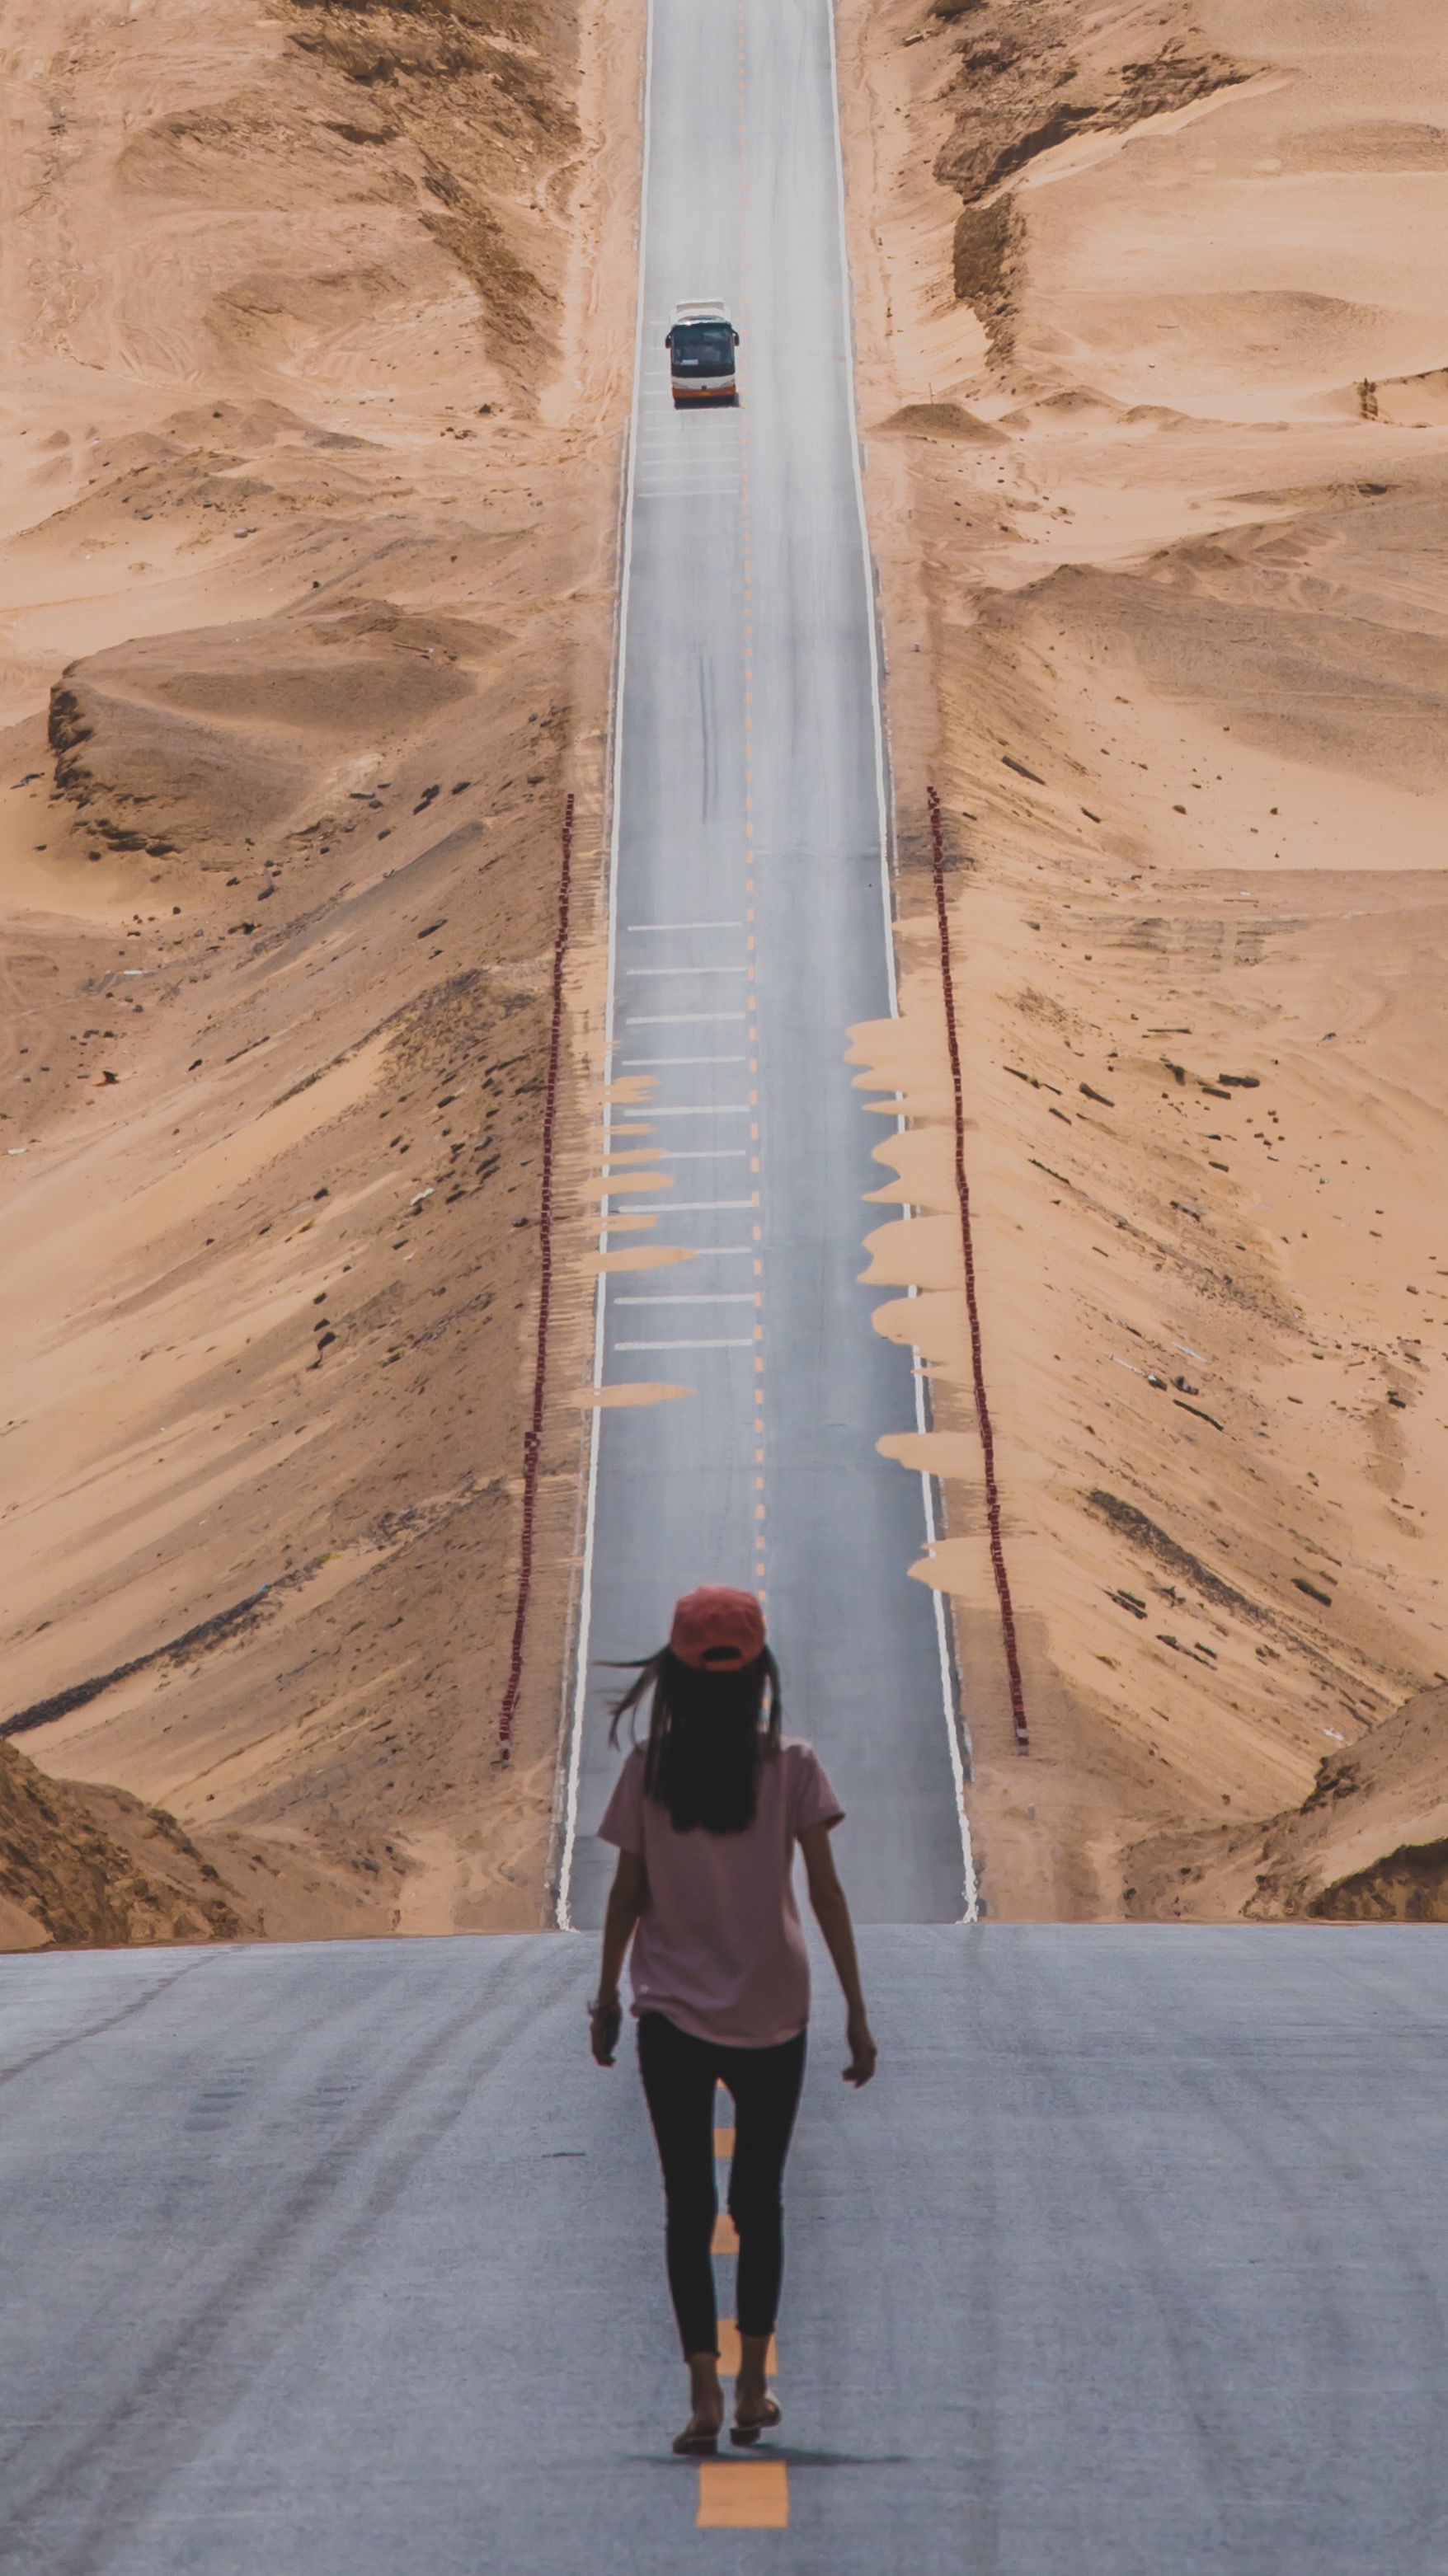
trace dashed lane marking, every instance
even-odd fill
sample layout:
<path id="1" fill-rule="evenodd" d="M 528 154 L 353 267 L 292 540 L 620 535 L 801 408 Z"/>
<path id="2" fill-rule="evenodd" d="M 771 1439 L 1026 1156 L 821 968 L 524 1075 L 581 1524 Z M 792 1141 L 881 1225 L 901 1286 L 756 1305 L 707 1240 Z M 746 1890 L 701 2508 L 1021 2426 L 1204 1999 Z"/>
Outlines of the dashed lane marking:
<path id="1" fill-rule="evenodd" d="M 721 2317 L 718 2321 L 719 2367 L 721 2377 L 737 2377 L 741 2361 L 741 2344 L 737 2323 L 734 2319 Z M 773 2378 L 778 2372 L 778 2361 L 776 2339 L 772 2336 L 766 2353 L 766 2373 Z"/>
<path id="2" fill-rule="evenodd" d="M 755 1291 L 722 1291 L 620 1296 L 614 1300 L 616 1306 L 636 1307 L 661 1305 L 674 1306 L 697 1306 L 707 1303 L 756 1304 Z"/>
<path id="3" fill-rule="evenodd" d="M 627 1340 L 613 1342 L 612 1349 L 617 1353 L 667 1351 L 749 1349 L 753 1347 L 751 1339 L 709 1338 L 711 1339 Z"/>
<path id="4" fill-rule="evenodd" d="M 787 2529 L 789 2520 L 788 2474 L 784 2461 L 701 2462 L 696 2528 L 742 2528 Z"/>

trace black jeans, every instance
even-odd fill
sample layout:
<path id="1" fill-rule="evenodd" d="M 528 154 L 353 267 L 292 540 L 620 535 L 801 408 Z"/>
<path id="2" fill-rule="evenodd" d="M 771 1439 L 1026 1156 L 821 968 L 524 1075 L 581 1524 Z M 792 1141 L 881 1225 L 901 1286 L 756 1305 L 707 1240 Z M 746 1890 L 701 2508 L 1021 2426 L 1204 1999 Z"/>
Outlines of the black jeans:
<path id="1" fill-rule="evenodd" d="M 717 2208 L 713 2146 L 714 2092 L 721 2082 L 734 2098 L 736 2119 L 727 2207 L 738 2235 L 737 2305 L 740 2334 L 767 2337 L 775 2327 L 783 2264 L 782 2177 L 803 2079 L 806 2033 L 771 2048 L 749 2049 L 706 2041 L 683 2031 L 657 2011 L 639 2018 L 638 2041 L 641 2078 L 658 2145 L 666 2196 L 666 2253 L 669 2284 L 685 2357 L 719 2349 L 711 2243 Z"/>

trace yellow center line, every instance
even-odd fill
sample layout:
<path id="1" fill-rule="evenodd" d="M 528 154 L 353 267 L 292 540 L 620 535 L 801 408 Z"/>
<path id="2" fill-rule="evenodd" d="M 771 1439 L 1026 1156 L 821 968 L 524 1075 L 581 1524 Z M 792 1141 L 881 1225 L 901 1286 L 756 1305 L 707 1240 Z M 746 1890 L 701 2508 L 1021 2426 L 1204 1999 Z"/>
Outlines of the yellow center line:
<path id="1" fill-rule="evenodd" d="M 720 2377 L 737 2377 L 741 2359 L 741 2343 L 736 2321 L 731 2318 L 720 2318 L 718 2322 L 719 2356 Z M 776 2338 L 771 2336 L 766 2355 L 766 2370 L 771 2377 L 778 2372 L 778 2360 Z"/>
<path id="2" fill-rule="evenodd" d="M 788 2471 L 783 2460 L 725 2461 L 701 2462 L 696 2528 L 736 2528 L 787 2529 L 789 2521 Z"/>

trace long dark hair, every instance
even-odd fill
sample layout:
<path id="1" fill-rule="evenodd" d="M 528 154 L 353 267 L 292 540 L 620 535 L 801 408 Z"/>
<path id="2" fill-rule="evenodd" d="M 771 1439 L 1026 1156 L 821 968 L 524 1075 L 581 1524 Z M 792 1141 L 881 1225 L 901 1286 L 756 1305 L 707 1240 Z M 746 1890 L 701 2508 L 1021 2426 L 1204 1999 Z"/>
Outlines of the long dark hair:
<path id="1" fill-rule="evenodd" d="M 609 1744 L 617 1745 L 620 1723 L 651 1692 L 644 1778 L 644 1793 L 666 1807 L 676 1832 L 703 1830 L 717 1835 L 739 1833 L 755 1820 L 761 1765 L 778 1754 L 782 1719 L 781 1682 L 777 1663 L 768 1646 L 749 1664 L 724 1670 L 694 1669 L 666 1646 L 632 1668 L 636 1677 L 613 1705 Z"/>

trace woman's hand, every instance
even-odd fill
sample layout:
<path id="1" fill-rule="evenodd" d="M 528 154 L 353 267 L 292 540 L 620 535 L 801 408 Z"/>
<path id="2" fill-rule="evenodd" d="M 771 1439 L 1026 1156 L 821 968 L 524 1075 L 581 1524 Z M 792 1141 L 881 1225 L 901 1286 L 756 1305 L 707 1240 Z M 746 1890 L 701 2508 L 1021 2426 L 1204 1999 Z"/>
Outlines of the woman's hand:
<path id="1" fill-rule="evenodd" d="M 849 2012 L 847 2018 L 847 2043 L 851 2052 L 851 2063 L 842 2073 L 843 2079 L 859 2088 L 868 2083 L 876 2072 L 877 2052 L 864 2009 L 860 2007 Z"/>
<path id="2" fill-rule="evenodd" d="M 589 2006 L 590 2044 L 594 2062 L 603 2067 L 613 2066 L 622 2023 L 618 1984 L 626 1952 L 647 1899 L 647 1877 L 642 1855 L 620 1850 L 605 1914 L 597 1996 Z"/>
<path id="3" fill-rule="evenodd" d="M 603 2067 L 611 2067 L 615 2062 L 615 2054 L 621 2030 L 622 2014 L 617 1992 L 610 1998 L 601 1995 L 590 2008 L 590 2046 L 594 2062 Z"/>

